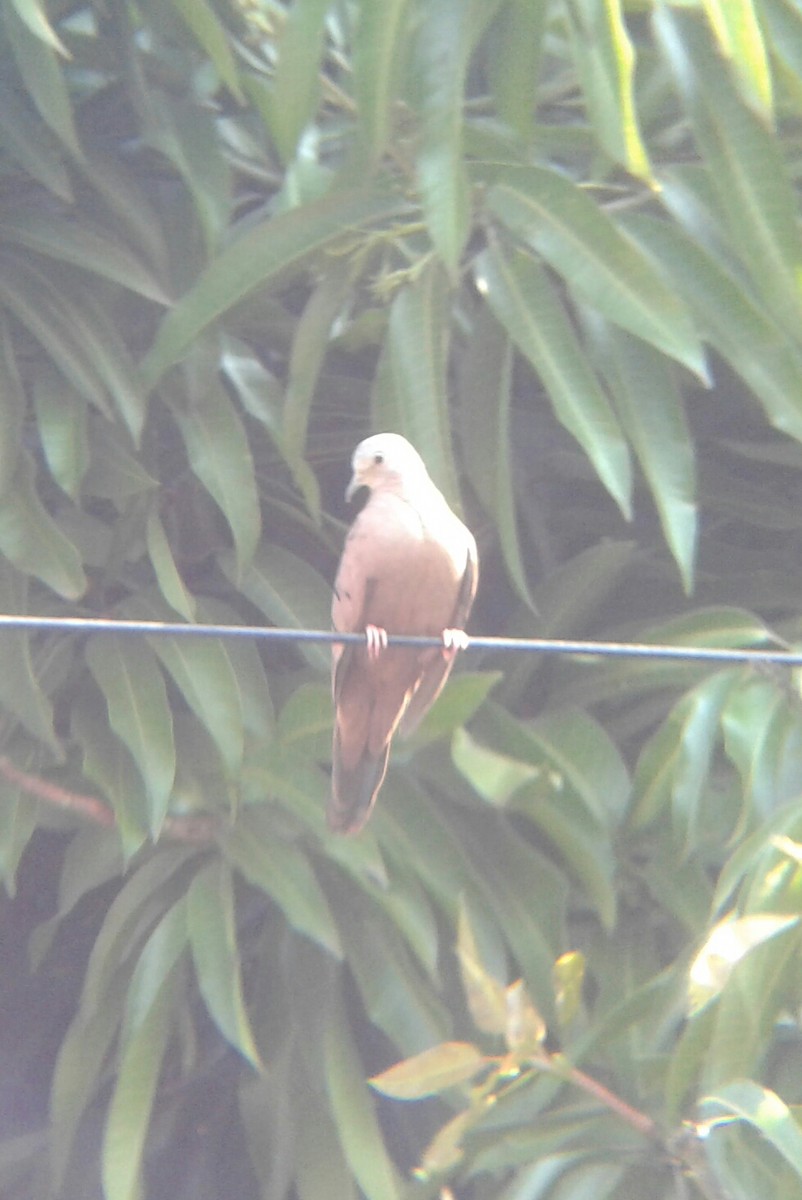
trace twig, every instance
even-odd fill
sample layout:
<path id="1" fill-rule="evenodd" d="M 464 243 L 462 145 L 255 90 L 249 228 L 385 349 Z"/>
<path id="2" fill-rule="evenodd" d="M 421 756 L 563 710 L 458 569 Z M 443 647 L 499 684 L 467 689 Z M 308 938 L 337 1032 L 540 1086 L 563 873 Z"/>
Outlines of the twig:
<path id="1" fill-rule="evenodd" d="M 92 795 L 69 790 L 47 779 L 23 771 L 5 756 L 0 756 L 0 775 L 29 795 L 45 801 L 54 806 L 77 815 L 105 828 L 114 828 L 117 823 L 113 810 L 103 801 Z M 213 841 L 219 829 L 219 819 L 213 815 L 193 814 L 194 815 L 167 816 L 162 823 L 161 834 L 171 840 L 203 846 Z"/>

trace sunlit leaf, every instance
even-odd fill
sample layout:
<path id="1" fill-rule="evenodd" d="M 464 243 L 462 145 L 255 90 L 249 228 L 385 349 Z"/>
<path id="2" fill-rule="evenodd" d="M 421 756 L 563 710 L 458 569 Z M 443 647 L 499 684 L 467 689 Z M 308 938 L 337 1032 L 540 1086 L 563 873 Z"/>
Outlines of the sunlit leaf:
<path id="1" fill-rule="evenodd" d="M 755 947 L 799 922 L 799 917 L 766 913 L 760 913 L 737 917 L 730 915 L 716 925 L 691 965 L 689 977 L 689 1002 L 692 1009 L 701 1007 L 725 987 L 736 964 Z"/>
<path id="2" fill-rule="evenodd" d="M 390 1068 L 369 1080 L 372 1086 L 383 1093 L 398 1099 L 414 1099 L 436 1094 L 449 1088 L 469 1081 L 488 1065 L 489 1060 L 471 1043 L 451 1042 L 436 1046 Z"/>

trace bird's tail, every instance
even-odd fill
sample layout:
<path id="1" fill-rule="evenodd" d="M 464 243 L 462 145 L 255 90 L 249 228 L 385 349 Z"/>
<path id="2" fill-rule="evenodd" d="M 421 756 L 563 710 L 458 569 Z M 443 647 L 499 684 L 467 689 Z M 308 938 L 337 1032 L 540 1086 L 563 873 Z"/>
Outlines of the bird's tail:
<path id="1" fill-rule="evenodd" d="M 340 834 L 356 834 L 363 828 L 371 812 L 375 799 L 386 773 L 390 747 L 389 743 L 378 756 L 371 755 L 366 751 L 353 768 L 345 768 L 335 735 L 332 776 L 332 789 L 327 811 L 327 823 L 330 831 Z"/>

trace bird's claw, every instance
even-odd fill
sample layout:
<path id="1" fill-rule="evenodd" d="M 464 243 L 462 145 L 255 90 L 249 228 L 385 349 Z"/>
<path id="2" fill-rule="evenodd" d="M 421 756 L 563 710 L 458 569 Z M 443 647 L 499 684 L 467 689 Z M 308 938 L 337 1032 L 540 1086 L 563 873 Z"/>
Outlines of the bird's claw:
<path id="1" fill-rule="evenodd" d="M 446 660 L 450 661 L 454 659 L 459 651 L 466 650 L 469 644 L 469 638 L 463 629 L 445 629 L 442 634 L 443 646 L 443 655 Z"/>
<path id="2" fill-rule="evenodd" d="M 387 631 L 383 628 L 372 625 L 367 625 L 365 629 L 367 653 L 369 660 L 376 661 L 388 646 L 388 638 Z"/>

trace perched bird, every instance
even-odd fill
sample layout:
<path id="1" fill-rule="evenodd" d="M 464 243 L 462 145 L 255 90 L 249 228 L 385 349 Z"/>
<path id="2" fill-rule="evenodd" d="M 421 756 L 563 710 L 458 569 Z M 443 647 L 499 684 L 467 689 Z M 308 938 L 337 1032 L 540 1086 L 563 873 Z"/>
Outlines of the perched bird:
<path id="1" fill-rule="evenodd" d="M 367 438 L 357 446 L 352 459 L 353 476 L 345 495 L 349 501 L 362 486 L 371 493 L 348 533 L 334 587 L 332 621 L 335 632 L 365 632 L 365 643 L 333 646 L 332 682 L 335 712 L 333 746 L 332 792 L 327 814 L 329 829 L 341 833 L 356 833 L 365 825 L 385 775 L 391 741 L 398 727 L 406 735 L 413 730 L 442 689 L 457 653 L 467 642 L 464 631 L 477 586 L 478 564 L 475 540 L 429 477 L 421 457 L 408 441 L 398 434 L 384 433 Z M 442 637 L 443 649 L 387 646 L 388 633 Z"/>

